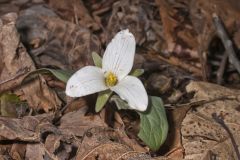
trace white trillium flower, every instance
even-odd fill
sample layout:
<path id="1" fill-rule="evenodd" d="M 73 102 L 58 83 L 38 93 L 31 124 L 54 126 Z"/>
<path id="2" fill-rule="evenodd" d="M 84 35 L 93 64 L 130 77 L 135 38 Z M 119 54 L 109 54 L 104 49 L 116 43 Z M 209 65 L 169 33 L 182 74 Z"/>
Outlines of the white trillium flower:
<path id="1" fill-rule="evenodd" d="M 133 67 L 133 63 L 134 59 L 136 43 L 133 34 L 126 30 L 122 30 L 116 34 L 116 35 L 108 45 L 102 59 L 102 68 L 97 67 L 93 66 L 88 66 L 84 67 L 79 70 L 68 80 L 66 88 L 66 94 L 71 97 L 80 97 L 102 91 L 109 89 L 113 91 L 119 95 L 121 99 L 126 100 L 131 108 L 137 110 L 141 111 L 145 111 L 148 105 L 148 97 L 145 89 L 141 81 L 137 78 L 133 76 L 128 75 Z"/>

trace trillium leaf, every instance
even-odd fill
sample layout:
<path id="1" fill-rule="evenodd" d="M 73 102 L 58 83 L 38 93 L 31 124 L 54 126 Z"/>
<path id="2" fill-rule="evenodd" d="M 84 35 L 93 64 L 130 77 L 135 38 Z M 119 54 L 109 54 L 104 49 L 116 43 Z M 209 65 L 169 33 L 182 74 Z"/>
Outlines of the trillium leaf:
<path id="1" fill-rule="evenodd" d="M 136 77 L 137 77 L 141 76 L 144 72 L 144 69 L 136 69 L 129 74 Z"/>
<path id="2" fill-rule="evenodd" d="M 138 112 L 140 116 L 141 121 L 140 124 L 140 130 L 138 134 L 138 137 L 142 140 L 149 146 L 151 150 L 155 151 L 159 149 L 166 139 L 168 131 L 168 124 L 167 119 L 162 100 L 158 97 L 150 96 L 149 99 L 149 103 L 148 110 L 145 112 Z"/>
<path id="3" fill-rule="evenodd" d="M 115 103 L 117 107 L 119 110 L 124 109 L 131 109 L 127 102 L 126 102 L 119 97 L 120 96 L 115 95 L 111 97 L 110 101 Z"/>
<path id="4" fill-rule="evenodd" d="M 29 73 L 30 74 L 26 75 L 22 82 L 22 83 L 28 81 L 30 79 L 37 77 L 38 74 L 51 74 L 57 78 L 59 80 L 66 83 L 70 77 L 71 77 L 73 73 L 72 71 L 68 71 L 59 69 L 53 69 L 45 68 L 41 68 Z"/>
<path id="5" fill-rule="evenodd" d="M 92 56 L 95 66 L 96 66 L 100 68 L 102 68 L 102 59 L 99 55 L 98 53 L 94 52 L 92 52 Z"/>
<path id="6" fill-rule="evenodd" d="M 106 90 L 101 92 L 98 94 L 98 95 L 95 108 L 95 111 L 98 112 L 103 108 L 110 96 L 111 96 L 112 92 L 111 90 Z"/>

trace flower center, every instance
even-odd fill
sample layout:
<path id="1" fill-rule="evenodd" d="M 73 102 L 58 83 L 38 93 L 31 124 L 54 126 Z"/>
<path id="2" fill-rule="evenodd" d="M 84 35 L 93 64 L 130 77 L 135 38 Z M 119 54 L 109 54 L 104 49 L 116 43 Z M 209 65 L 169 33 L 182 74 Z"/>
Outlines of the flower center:
<path id="1" fill-rule="evenodd" d="M 116 85 L 118 81 L 117 78 L 117 77 L 114 73 L 110 72 L 106 74 L 108 75 L 105 77 L 105 82 L 108 87 L 111 87 Z"/>

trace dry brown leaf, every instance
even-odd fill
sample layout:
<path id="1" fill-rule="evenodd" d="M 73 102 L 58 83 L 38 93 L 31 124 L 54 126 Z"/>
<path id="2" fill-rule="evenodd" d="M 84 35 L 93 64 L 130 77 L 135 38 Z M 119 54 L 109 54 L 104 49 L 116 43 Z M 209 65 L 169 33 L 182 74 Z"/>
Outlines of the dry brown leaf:
<path id="1" fill-rule="evenodd" d="M 67 106 L 65 106 L 66 108 L 66 110 L 64 110 L 64 114 L 66 113 L 75 111 L 82 108 L 83 107 L 87 106 L 87 102 L 86 98 L 82 97 L 81 97 L 77 99 L 72 98 L 70 97 L 66 97 L 71 100 L 68 101 L 67 99 Z"/>
<path id="2" fill-rule="evenodd" d="M 53 131 L 55 127 L 49 122 L 53 120 L 53 115 L 47 114 L 42 114 L 44 115 L 32 116 L 26 116 L 21 119 L 14 118 L 0 117 L 0 125 L 2 129 L 0 131 L 0 140 L 15 140 L 29 142 L 39 142 L 40 140 L 40 134 L 47 131 Z"/>
<path id="3" fill-rule="evenodd" d="M 0 65 L 0 94 L 4 91 L 9 90 L 19 85 L 20 84 L 23 77 L 26 73 L 35 69 L 35 67 L 32 60 L 21 43 L 19 37 L 19 35 L 15 27 L 15 22 L 18 16 L 14 13 L 10 13 L 1 17 L 0 22 L 0 58 L 1 56 Z"/>
<path id="4" fill-rule="evenodd" d="M 48 88 L 44 79 L 41 77 L 38 79 L 34 80 L 34 82 L 26 84 L 27 85 L 22 85 L 21 82 L 27 72 L 35 70 L 34 64 L 31 58 L 27 53 L 25 49 L 22 45 L 19 39 L 19 35 L 15 27 L 17 15 L 12 13 L 13 14 L 8 14 L 2 17 L 0 28 L 0 40 L 1 38 L 0 48 L 1 52 L 0 53 L 2 58 L 0 64 L 2 65 L 0 68 L 0 93 L 7 90 L 14 89 L 16 94 L 21 96 L 22 99 L 27 100 L 29 106 L 35 109 L 42 109 L 46 112 L 56 109 L 57 107 L 61 105 L 61 101 L 58 98 L 55 92 Z"/>
<path id="5" fill-rule="evenodd" d="M 120 141 L 121 143 L 121 137 L 112 129 L 105 127 L 93 127 L 86 131 L 83 137 L 83 139 L 81 144 L 79 147 L 77 155 L 77 159 L 80 158 L 80 159 L 84 157 L 94 150 L 94 149 L 103 144 L 115 142 L 119 143 Z M 123 145 L 122 143 L 121 145 Z"/>
<path id="6" fill-rule="evenodd" d="M 1 158 L 5 156 L 7 157 L 9 155 L 7 153 L 11 150 L 12 144 L 0 144 L 0 156 Z M 3 160 L 5 160 L 4 158 Z"/>
<path id="7" fill-rule="evenodd" d="M 161 49 L 163 40 L 162 36 L 162 31 L 161 27 L 160 22 L 156 17 L 155 12 L 157 11 L 157 7 L 153 4 L 148 3 L 147 1 L 135 0 L 122 0 L 124 1 L 119 1 L 113 4 L 113 10 L 107 26 L 107 36 L 109 41 L 119 30 L 126 29 L 128 29 L 134 34 L 137 44 L 149 48 L 159 51 Z"/>
<path id="8" fill-rule="evenodd" d="M 153 160 L 150 155 L 143 153 L 134 151 L 131 151 L 127 152 L 123 154 L 119 157 L 117 158 L 120 160 Z"/>
<path id="9" fill-rule="evenodd" d="M 149 78 L 148 79 L 147 84 L 147 88 L 149 88 L 149 89 L 158 93 L 163 94 L 170 90 L 171 88 L 172 90 L 172 78 L 170 78 L 164 75 L 160 75 L 159 73 L 154 73 L 156 74 L 151 74 Z"/>
<path id="10" fill-rule="evenodd" d="M 233 140 L 238 145 L 240 145 L 240 125 L 238 117 L 240 116 L 239 107 L 239 99 L 240 91 L 231 89 L 208 83 L 200 82 L 191 82 L 186 88 L 188 92 L 195 92 L 194 98 L 191 100 L 196 101 L 202 100 L 209 101 L 188 112 L 185 118 L 182 123 L 181 134 L 182 132 L 182 143 L 185 150 L 185 159 L 192 159 L 196 160 L 214 156 L 218 159 L 238 159 L 236 150 Z M 220 116 L 217 118 L 222 118 L 230 133 L 228 133 L 226 129 L 224 129 L 223 125 L 218 123 L 214 120 L 213 115 Z M 234 140 L 230 139 L 232 135 Z"/>
<path id="11" fill-rule="evenodd" d="M 80 155 L 78 154 L 76 159 L 79 160 L 91 160 L 95 158 L 96 157 L 98 157 L 99 160 L 105 160 L 103 159 L 110 160 L 115 160 L 121 156 L 123 154 L 127 152 L 132 150 L 132 149 L 125 145 L 118 143 L 104 143 L 95 147 L 91 150 L 85 155 Z"/>
<path id="12" fill-rule="evenodd" d="M 40 144 L 27 144 L 26 151 L 25 159 L 30 160 L 32 159 L 37 160 L 44 160 L 45 151 L 44 147 Z"/>
<path id="13" fill-rule="evenodd" d="M 185 106 L 183 107 L 177 108 L 168 112 L 169 113 L 169 117 L 172 117 L 170 118 L 169 119 L 169 124 L 171 124 L 171 126 L 169 129 L 168 136 L 165 143 L 162 147 L 167 147 L 169 151 L 166 155 L 166 157 L 170 159 L 177 160 L 183 159 L 184 152 L 181 141 L 181 124 L 186 114 L 190 107 L 189 106 Z"/>
<path id="14" fill-rule="evenodd" d="M 36 110 L 44 110 L 45 112 L 54 111 L 56 110 L 60 107 L 62 103 L 55 92 L 55 91 L 48 87 L 44 78 L 40 75 L 37 78 L 25 85 L 21 85 L 23 86 L 18 90 L 15 93 L 19 95 L 22 100 L 27 100 L 29 107 L 30 107 Z"/>
<path id="15" fill-rule="evenodd" d="M 23 144 L 19 143 L 21 144 L 15 143 L 17 144 L 13 144 L 10 151 L 10 156 L 15 160 L 20 160 L 24 159 L 25 155 L 26 148 L 26 144 Z"/>
<path id="16" fill-rule="evenodd" d="M 89 129 L 93 127 L 108 127 L 100 117 L 99 115 L 85 115 L 88 108 L 85 106 L 76 111 L 70 112 L 64 115 L 61 119 L 59 128 L 63 134 L 68 135 L 83 136 L 85 132 Z"/>
<path id="17" fill-rule="evenodd" d="M 51 134 L 47 136 L 45 143 L 45 147 L 51 154 L 55 154 L 54 153 L 60 146 L 60 141 L 62 137 L 62 136 Z"/>
<path id="18" fill-rule="evenodd" d="M 75 22 L 85 26 L 90 29 L 92 29 L 95 31 L 100 29 L 100 27 L 94 20 L 89 13 L 87 9 L 82 1 L 82 0 L 52 0 L 48 1 L 49 6 L 53 8 L 58 11 L 62 18 L 72 22 L 75 21 Z"/>
<path id="19" fill-rule="evenodd" d="M 101 45 L 99 39 L 93 34 L 87 28 L 83 26 L 79 26 L 73 23 L 62 20 L 53 15 L 49 13 L 51 10 L 45 8 L 46 14 L 42 13 L 42 14 L 35 12 L 31 15 L 27 15 L 31 8 L 22 12 L 21 16 L 18 20 L 17 27 L 21 34 L 21 38 L 24 40 L 24 44 L 29 47 L 30 53 L 38 66 L 45 67 L 52 66 L 64 69 L 76 70 L 86 65 L 93 64 L 91 53 L 94 51 L 100 54 Z M 33 24 L 39 24 L 37 25 L 31 25 Z"/>
<path id="20" fill-rule="evenodd" d="M 188 20 L 187 14 L 184 14 L 184 9 L 186 13 L 187 11 L 189 1 L 181 1 L 175 2 L 163 0 L 155 0 L 156 3 L 159 7 L 159 11 L 161 18 L 163 26 L 164 39 L 165 39 L 167 47 L 165 48 L 167 52 L 178 52 L 176 49 L 177 46 L 180 45 L 183 47 L 183 50 L 179 52 L 186 52 L 188 48 L 188 50 L 194 57 L 197 56 L 196 52 L 198 48 L 198 42 L 196 38 L 197 34 L 193 28 Z"/>

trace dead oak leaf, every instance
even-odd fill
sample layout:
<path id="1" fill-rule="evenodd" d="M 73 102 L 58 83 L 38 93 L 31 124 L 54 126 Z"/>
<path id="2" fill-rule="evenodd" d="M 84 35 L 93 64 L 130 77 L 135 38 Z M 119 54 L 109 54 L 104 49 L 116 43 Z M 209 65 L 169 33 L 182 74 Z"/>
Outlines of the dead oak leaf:
<path id="1" fill-rule="evenodd" d="M 21 96 L 19 97 L 23 100 L 27 100 L 29 106 L 34 109 L 37 110 L 43 110 L 46 112 L 53 111 L 57 110 L 58 107 L 60 107 L 62 103 L 55 92 L 55 91 L 48 87 L 48 86 L 43 76 L 39 75 L 38 78 L 33 80 L 33 81 L 21 86 L 21 88 L 15 92 L 17 94 Z"/>
<path id="2" fill-rule="evenodd" d="M 240 145 L 240 125 L 238 117 L 240 116 L 240 112 L 238 111 L 239 105 L 239 101 L 238 96 L 240 95 L 240 91 L 227 88 L 213 84 L 202 82 L 191 82 L 186 88 L 187 92 L 195 92 L 194 96 L 193 101 L 205 100 L 210 102 L 206 103 L 197 107 L 193 110 L 190 110 L 187 114 L 182 123 L 181 131 L 182 135 L 182 144 L 185 150 L 185 159 L 194 159 L 196 160 L 209 157 L 209 156 L 214 156 L 220 159 L 238 159 L 237 154 L 238 149 L 234 148 L 234 142 L 236 145 Z M 223 122 L 221 124 L 214 120 L 213 114 L 221 117 Z M 226 127 L 223 127 L 223 123 L 224 123 Z"/>

